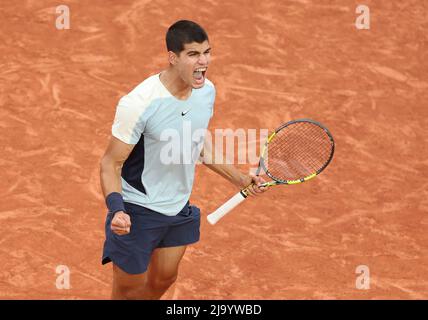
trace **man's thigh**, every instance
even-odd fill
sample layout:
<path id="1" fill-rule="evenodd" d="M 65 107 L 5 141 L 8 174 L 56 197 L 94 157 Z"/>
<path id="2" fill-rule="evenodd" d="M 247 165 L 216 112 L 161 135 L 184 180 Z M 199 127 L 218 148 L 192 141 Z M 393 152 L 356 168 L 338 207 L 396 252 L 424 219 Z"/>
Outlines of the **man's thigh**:
<path id="1" fill-rule="evenodd" d="M 187 246 L 179 246 L 175 247 L 156 248 L 153 252 L 147 272 L 147 281 L 149 282 L 175 279 L 178 273 L 179 264 L 186 250 Z"/>
<path id="2" fill-rule="evenodd" d="M 113 262 L 113 286 L 115 287 L 119 287 L 125 289 L 133 289 L 142 288 L 144 285 L 146 278 L 146 276 L 147 272 L 142 273 L 138 274 L 130 274 L 124 271 L 119 267 L 115 264 Z"/>

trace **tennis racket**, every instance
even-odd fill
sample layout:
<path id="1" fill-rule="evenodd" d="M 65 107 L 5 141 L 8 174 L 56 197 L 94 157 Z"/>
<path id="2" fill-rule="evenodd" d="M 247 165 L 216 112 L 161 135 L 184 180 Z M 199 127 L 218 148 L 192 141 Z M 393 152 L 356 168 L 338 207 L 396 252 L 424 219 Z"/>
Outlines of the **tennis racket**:
<path id="1" fill-rule="evenodd" d="M 288 185 L 301 183 L 309 180 L 320 174 L 328 165 L 332 160 L 335 145 L 333 137 L 327 128 L 318 122 L 308 119 L 300 119 L 285 123 L 268 136 L 263 148 L 256 174 L 259 175 L 262 169 L 272 181 L 264 183 L 262 186 L 271 187 L 271 186 L 287 184 Z M 213 225 L 248 197 L 251 184 L 238 193 L 212 213 L 207 216 L 208 222 Z"/>

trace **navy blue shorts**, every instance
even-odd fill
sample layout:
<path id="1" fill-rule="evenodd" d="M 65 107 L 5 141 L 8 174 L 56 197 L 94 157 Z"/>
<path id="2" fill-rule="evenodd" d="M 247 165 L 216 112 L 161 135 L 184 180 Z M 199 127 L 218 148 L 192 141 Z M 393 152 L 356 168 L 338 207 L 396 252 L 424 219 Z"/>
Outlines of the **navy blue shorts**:
<path id="1" fill-rule="evenodd" d="M 111 261 L 124 271 L 130 274 L 138 274 L 146 272 L 149 264 L 152 253 L 156 248 L 173 247 L 187 245 L 199 241 L 200 233 L 200 210 L 196 207 L 188 204 L 175 216 L 167 216 L 143 207 L 133 204 L 125 202 L 125 209 L 131 220 L 131 226 L 130 233 L 125 235 L 118 235 L 111 231 L 111 225 L 112 215 L 109 211 L 106 218 L 105 227 L 106 238 L 103 251 L 102 264 L 105 264 Z"/>

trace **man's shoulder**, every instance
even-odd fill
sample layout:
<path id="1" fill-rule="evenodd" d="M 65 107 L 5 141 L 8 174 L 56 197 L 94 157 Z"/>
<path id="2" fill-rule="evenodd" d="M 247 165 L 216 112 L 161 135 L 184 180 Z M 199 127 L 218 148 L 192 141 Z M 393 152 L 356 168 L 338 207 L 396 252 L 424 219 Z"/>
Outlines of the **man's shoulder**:
<path id="1" fill-rule="evenodd" d="M 207 77 L 205 80 L 205 84 L 208 88 L 208 89 L 216 91 L 215 90 L 215 86 Z"/>
<path id="2" fill-rule="evenodd" d="M 162 89 L 159 84 L 161 82 L 157 80 L 158 73 L 147 78 L 135 87 L 128 93 L 121 98 L 118 105 L 129 105 L 135 108 L 140 108 L 144 109 L 154 100 L 162 96 Z"/>
<path id="3" fill-rule="evenodd" d="M 139 95 L 144 96 L 156 94 L 160 89 L 159 83 L 160 81 L 158 80 L 159 74 L 155 74 L 148 77 L 140 83 L 133 89 L 130 91 L 128 95 Z"/>
<path id="4" fill-rule="evenodd" d="M 118 103 L 117 109 L 123 114 L 127 114 L 135 118 L 137 118 L 144 114 L 150 114 L 151 106 L 154 106 L 153 102 L 162 96 L 162 91 L 159 87 L 160 80 L 156 82 L 158 75 L 152 75 L 147 78 L 139 84 L 127 94 L 121 97 Z"/>

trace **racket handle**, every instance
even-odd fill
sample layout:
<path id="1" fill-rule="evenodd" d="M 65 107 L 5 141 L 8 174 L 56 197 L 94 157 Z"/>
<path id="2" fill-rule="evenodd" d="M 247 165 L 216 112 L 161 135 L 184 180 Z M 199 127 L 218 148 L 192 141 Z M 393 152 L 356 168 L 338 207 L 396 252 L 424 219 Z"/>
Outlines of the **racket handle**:
<path id="1" fill-rule="evenodd" d="M 242 191 L 240 192 L 239 192 L 220 207 L 212 213 L 207 216 L 207 218 L 208 222 L 212 225 L 216 224 L 219 220 L 223 217 L 238 205 L 246 199 L 246 197 Z"/>

